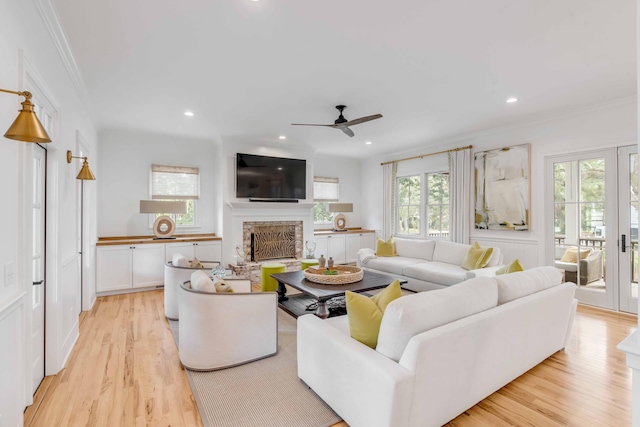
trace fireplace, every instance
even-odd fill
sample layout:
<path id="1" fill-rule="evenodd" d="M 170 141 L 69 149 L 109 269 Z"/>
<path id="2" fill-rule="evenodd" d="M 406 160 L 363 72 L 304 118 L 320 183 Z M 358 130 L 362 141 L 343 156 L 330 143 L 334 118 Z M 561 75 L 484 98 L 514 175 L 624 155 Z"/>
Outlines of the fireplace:
<path id="1" fill-rule="evenodd" d="M 303 248 L 303 221 L 255 221 L 253 222 L 243 222 L 243 252 L 247 261 L 256 262 L 275 259 L 295 259 L 302 258 Z"/>

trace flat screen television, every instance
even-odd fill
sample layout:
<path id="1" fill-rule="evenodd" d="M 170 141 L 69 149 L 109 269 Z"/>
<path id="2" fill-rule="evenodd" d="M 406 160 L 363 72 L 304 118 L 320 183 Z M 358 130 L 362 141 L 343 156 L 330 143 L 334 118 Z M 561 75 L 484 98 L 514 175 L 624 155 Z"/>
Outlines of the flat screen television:
<path id="1" fill-rule="evenodd" d="M 306 198 L 306 160 L 299 159 L 283 158 L 237 153 L 236 158 L 236 197 L 268 201 L 295 201 Z"/>

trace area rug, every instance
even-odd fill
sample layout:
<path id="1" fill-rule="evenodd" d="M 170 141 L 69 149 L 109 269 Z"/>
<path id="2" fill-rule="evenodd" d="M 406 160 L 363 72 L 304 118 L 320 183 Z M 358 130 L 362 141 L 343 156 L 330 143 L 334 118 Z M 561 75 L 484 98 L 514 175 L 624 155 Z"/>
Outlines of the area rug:
<path id="1" fill-rule="evenodd" d="M 203 422 L 206 427 L 246 426 L 265 427 L 327 427 L 341 421 L 340 417 L 297 377 L 296 324 L 296 320 L 278 308 L 278 353 L 274 356 L 244 365 L 217 371 L 201 372 L 185 370 Z M 178 343 L 178 321 L 169 321 L 174 337 Z"/>

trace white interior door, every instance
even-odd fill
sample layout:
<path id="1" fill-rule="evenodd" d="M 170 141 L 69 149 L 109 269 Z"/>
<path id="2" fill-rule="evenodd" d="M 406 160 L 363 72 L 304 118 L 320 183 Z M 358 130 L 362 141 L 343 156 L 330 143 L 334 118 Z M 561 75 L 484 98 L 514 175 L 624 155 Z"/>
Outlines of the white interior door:
<path id="1" fill-rule="evenodd" d="M 636 145 L 619 148 L 618 153 L 619 205 L 619 231 L 618 249 L 619 257 L 619 279 L 620 287 L 619 300 L 620 310 L 625 312 L 638 313 L 638 184 L 638 149 Z"/>
<path id="2" fill-rule="evenodd" d="M 46 150 L 37 144 L 33 146 L 33 189 L 32 212 L 33 229 L 32 270 L 33 285 L 32 294 L 32 391 L 34 394 L 44 377 L 45 325 L 45 246 L 46 190 Z"/>

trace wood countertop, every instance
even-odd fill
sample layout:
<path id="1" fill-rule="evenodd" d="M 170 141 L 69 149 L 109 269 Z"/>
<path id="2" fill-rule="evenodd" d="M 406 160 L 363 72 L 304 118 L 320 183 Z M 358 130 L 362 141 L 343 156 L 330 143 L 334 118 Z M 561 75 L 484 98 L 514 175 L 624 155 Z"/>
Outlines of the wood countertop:
<path id="1" fill-rule="evenodd" d="M 348 234 L 371 233 L 376 233 L 374 232 L 376 231 L 372 230 L 357 228 L 349 228 L 345 231 L 337 232 L 329 229 L 327 230 L 316 230 L 314 231 L 314 235 L 318 236 L 327 235 L 341 235 Z"/>
<path id="2" fill-rule="evenodd" d="M 188 242 L 211 241 L 221 241 L 222 237 L 218 237 L 213 233 L 209 233 L 205 234 L 188 234 L 174 235 L 175 239 L 155 239 L 154 236 L 125 236 L 103 237 L 99 237 L 96 246 L 124 245 L 135 244 L 147 244 L 170 243 Z"/>

